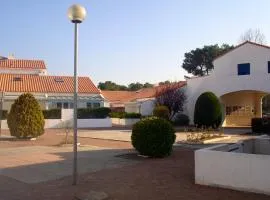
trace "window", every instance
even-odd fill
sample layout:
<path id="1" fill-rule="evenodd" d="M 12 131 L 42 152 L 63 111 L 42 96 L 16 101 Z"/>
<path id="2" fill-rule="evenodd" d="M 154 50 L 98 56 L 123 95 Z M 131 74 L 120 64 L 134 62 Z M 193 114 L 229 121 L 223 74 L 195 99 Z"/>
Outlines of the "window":
<path id="1" fill-rule="evenodd" d="M 69 106 L 68 102 L 64 102 L 63 105 L 63 106 L 64 109 L 68 109 L 68 104 Z"/>
<path id="2" fill-rule="evenodd" d="M 249 75 L 250 73 L 250 63 L 245 63 L 241 64 L 238 64 L 238 75 Z"/>
<path id="3" fill-rule="evenodd" d="M 93 103 L 93 107 L 95 108 L 99 108 L 100 107 L 100 103 Z"/>
<path id="4" fill-rule="evenodd" d="M 62 103 L 61 102 L 57 102 L 56 107 L 60 109 L 62 108 Z"/>
<path id="5" fill-rule="evenodd" d="M 268 73 L 270 73 L 270 61 L 268 61 Z"/>
<path id="6" fill-rule="evenodd" d="M 70 103 L 70 108 L 73 109 L 73 103 Z"/>
<path id="7" fill-rule="evenodd" d="M 87 102 L 86 105 L 87 108 L 92 108 L 92 104 L 89 102 Z"/>

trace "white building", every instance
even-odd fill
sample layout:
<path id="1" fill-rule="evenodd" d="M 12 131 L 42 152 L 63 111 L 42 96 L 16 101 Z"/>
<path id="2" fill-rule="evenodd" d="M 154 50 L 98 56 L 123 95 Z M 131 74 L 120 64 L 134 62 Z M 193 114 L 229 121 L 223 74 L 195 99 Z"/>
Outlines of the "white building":
<path id="1" fill-rule="evenodd" d="M 42 109 L 59 108 L 67 109 L 69 108 L 73 108 L 73 76 L 55 76 L 47 75 L 47 70 L 44 61 L 38 60 L 25 60 L 1 57 L 0 60 L 0 109 L 5 110 L 9 110 L 12 104 L 17 97 L 23 93 L 31 93 L 39 100 Z M 100 93 L 99 89 L 92 82 L 89 77 L 78 77 L 78 107 L 83 108 L 90 107 L 88 108 L 104 107 L 104 99 Z"/>
<path id="2" fill-rule="evenodd" d="M 204 92 L 210 91 L 220 98 L 224 112 L 224 121 L 223 126 L 250 126 L 251 118 L 256 117 L 262 117 L 262 98 L 266 95 L 270 93 L 270 46 L 261 45 L 249 41 L 239 45 L 230 51 L 214 60 L 214 69 L 210 75 L 206 76 L 187 79 L 187 112 L 192 124 L 193 122 L 194 110 L 197 99 Z"/>

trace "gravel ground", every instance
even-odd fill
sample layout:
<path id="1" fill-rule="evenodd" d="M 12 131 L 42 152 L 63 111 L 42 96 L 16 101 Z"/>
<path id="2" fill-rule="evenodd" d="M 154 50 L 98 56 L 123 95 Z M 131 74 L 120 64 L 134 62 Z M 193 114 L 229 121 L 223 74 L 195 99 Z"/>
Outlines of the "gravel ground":
<path id="1" fill-rule="evenodd" d="M 139 164 L 113 169 L 108 169 L 92 173 L 87 173 L 79 177 L 79 182 L 77 186 L 72 186 L 72 177 L 66 177 L 59 180 L 36 184 L 25 184 L 3 176 L 0 177 L 0 194 L 1 200 L 42 200 L 74 200 L 76 195 L 88 192 L 91 190 L 98 191 L 103 191 L 109 195 L 109 200 L 151 200 L 174 200 L 176 199 L 191 200 L 269 200 L 270 196 L 242 192 L 224 189 L 202 186 L 194 184 L 194 153 L 192 150 L 178 147 L 170 157 L 162 159 L 143 159 Z M 138 157 L 134 156 L 126 156 L 127 159 L 138 159 Z"/>

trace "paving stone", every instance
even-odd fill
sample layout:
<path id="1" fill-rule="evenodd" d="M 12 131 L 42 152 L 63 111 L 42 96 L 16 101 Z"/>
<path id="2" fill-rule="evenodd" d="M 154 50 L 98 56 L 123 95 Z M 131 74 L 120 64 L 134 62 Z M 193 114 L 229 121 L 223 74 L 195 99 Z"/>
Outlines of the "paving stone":
<path id="1" fill-rule="evenodd" d="M 104 200 L 108 199 L 109 195 L 104 192 L 100 192 L 94 191 L 91 190 L 90 192 L 77 195 L 76 196 L 77 199 L 80 200 Z"/>

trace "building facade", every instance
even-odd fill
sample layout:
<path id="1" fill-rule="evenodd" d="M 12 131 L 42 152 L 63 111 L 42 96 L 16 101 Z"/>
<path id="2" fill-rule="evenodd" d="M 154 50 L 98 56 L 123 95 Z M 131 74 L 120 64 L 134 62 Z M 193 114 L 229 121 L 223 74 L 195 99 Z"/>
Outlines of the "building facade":
<path id="1" fill-rule="evenodd" d="M 197 99 L 202 93 L 209 91 L 214 93 L 219 98 L 223 108 L 224 121 L 222 126 L 250 126 L 252 117 L 262 117 L 262 98 L 270 93 L 270 47 L 246 41 L 245 43 L 239 45 L 230 51 L 214 60 L 214 68 L 211 74 L 207 76 L 191 78 L 187 79 L 187 86 L 186 90 L 187 94 L 187 114 L 193 124 L 194 110 Z"/>
<path id="2" fill-rule="evenodd" d="M 0 62 L 0 108 L 3 110 L 9 110 L 15 99 L 20 95 L 28 92 L 33 94 L 39 102 L 43 110 L 44 109 L 59 108 L 64 109 L 73 108 L 73 76 L 55 76 L 47 75 L 47 69 L 44 61 L 36 60 L 25 60 L 1 57 Z M 89 77 L 78 77 L 78 108 L 96 108 L 104 106 L 104 99 L 100 93 L 99 89 L 92 82 Z"/>

